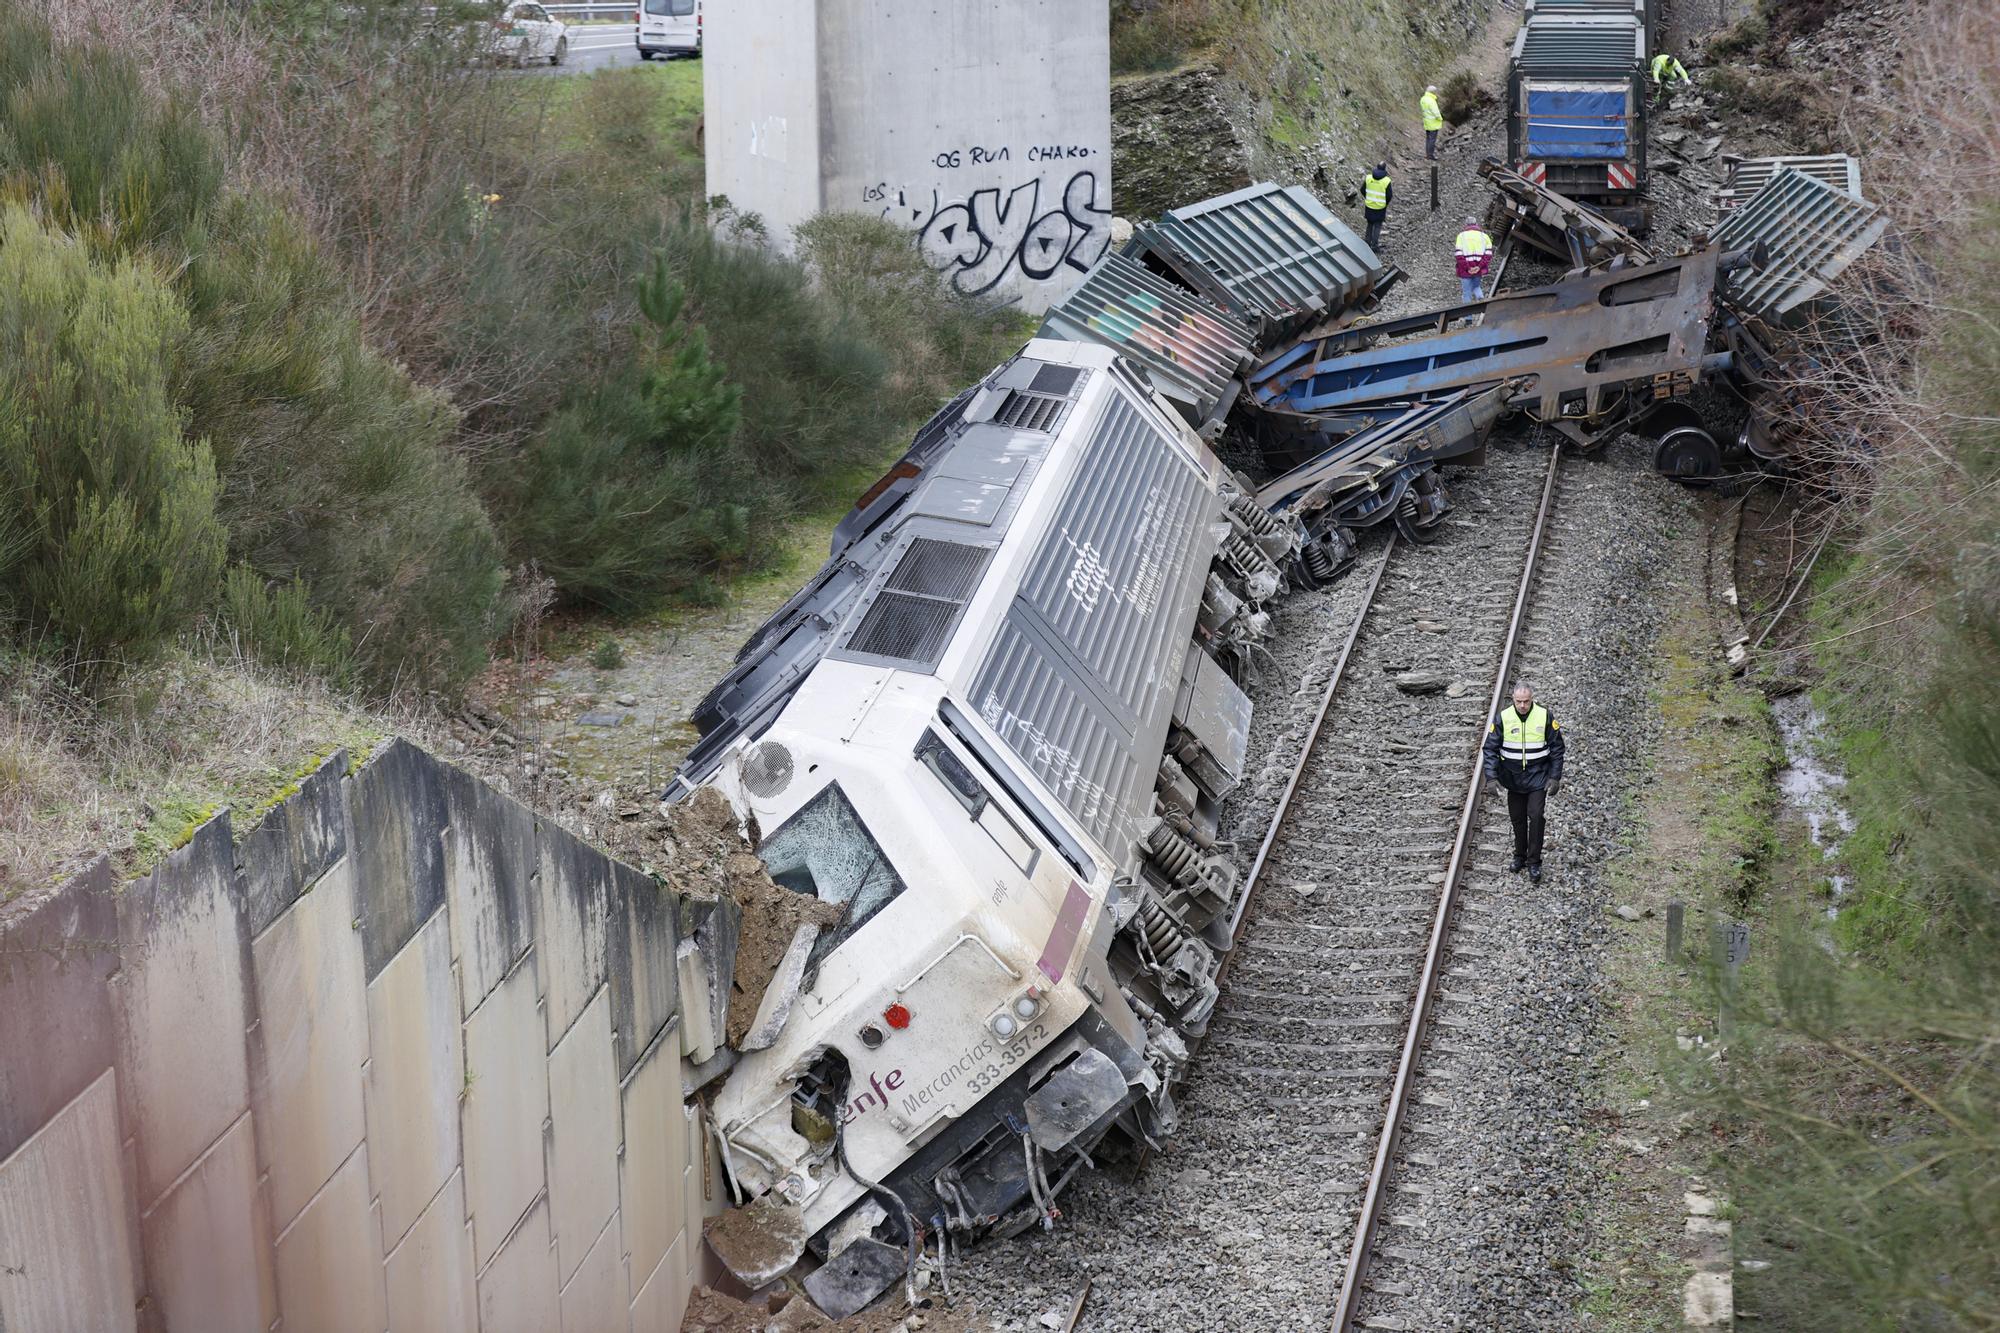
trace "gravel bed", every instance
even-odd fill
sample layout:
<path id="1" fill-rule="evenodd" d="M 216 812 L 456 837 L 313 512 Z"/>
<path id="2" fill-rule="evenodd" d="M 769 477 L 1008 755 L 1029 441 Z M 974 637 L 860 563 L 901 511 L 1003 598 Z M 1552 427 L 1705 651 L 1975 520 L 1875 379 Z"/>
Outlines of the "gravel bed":
<path id="1" fill-rule="evenodd" d="M 1570 1265 L 1589 1243 L 1573 1222 L 1597 1181 L 1584 1141 L 1588 1129 L 1600 958 L 1609 926 L 1598 879 L 1623 830 L 1626 797 L 1658 722 L 1649 695 L 1651 649 L 1673 590 L 1691 585 L 1675 533 L 1700 522 L 1694 495 L 1652 474 L 1643 449 L 1633 446 L 1570 465 L 1561 484 L 1556 546 L 1549 553 L 1518 666 L 1562 725 L 1569 745 L 1564 789 L 1550 804 L 1548 874 L 1539 887 L 1505 872 L 1506 817 L 1502 798 L 1489 797 L 1483 845 L 1464 886 L 1464 951 L 1455 957 L 1423 1082 L 1430 1091 L 1411 1117 L 1404 1170 L 1387 1212 L 1405 1224 L 1386 1227 L 1381 1242 L 1405 1253 L 1377 1264 L 1378 1284 L 1409 1287 L 1407 1295 L 1372 1298 L 1362 1312 L 1398 1316 L 1413 1330 L 1492 1328 L 1499 1310 L 1508 1329 L 1565 1330 L 1582 1326 L 1572 1313 L 1580 1292 Z"/>

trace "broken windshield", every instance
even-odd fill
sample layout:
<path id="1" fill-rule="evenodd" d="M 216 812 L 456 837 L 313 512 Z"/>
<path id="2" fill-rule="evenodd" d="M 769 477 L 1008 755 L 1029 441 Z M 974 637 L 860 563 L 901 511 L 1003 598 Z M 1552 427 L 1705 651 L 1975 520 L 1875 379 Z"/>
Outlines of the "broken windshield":
<path id="1" fill-rule="evenodd" d="M 807 967 L 816 970 L 821 961 L 906 887 L 839 786 L 833 782 L 763 841 L 758 850 L 773 880 L 784 887 L 842 907 L 840 919 L 822 931 L 811 952 Z"/>

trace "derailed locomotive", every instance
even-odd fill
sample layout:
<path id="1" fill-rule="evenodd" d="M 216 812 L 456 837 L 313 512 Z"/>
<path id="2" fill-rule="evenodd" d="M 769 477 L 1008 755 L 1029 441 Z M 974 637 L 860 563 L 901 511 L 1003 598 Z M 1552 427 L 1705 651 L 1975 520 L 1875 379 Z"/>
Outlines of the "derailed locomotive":
<path id="1" fill-rule="evenodd" d="M 810 1249 L 827 1263 L 807 1289 L 837 1314 L 892 1284 L 925 1233 L 971 1238 L 1047 1221 L 1055 1194 L 1109 1132 L 1147 1144 L 1174 1127 L 1173 1090 L 1213 1007 L 1239 876 L 1216 846 L 1219 805 L 1245 773 L 1250 705 L 1236 678 L 1267 627 L 1298 537 L 1270 516 L 1132 365 L 1096 345 L 1038 339 L 926 424 L 905 456 L 838 527 L 829 561 L 757 634 L 695 715 L 703 734 L 668 798 L 713 784 L 760 836 L 758 850 L 776 883 L 839 906 L 839 919 L 796 943 L 795 975 L 765 997 L 766 1046 L 742 1052 L 709 1104 L 727 1171 L 757 1217 L 714 1248 L 752 1286 L 786 1271 Z"/>

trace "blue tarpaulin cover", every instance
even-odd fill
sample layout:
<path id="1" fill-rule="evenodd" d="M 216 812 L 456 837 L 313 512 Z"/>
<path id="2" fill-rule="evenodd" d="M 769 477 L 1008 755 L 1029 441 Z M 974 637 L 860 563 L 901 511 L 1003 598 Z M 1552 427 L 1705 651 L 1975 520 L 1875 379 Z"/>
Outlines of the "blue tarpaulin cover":
<path id="1" fill-rule="evenodd" d="M 1541 159 L 1623 159 L 1627 153 L 1626 90 L 1583 91 L 1579 90 L 1539 90 L 1528 90 L 1527 157 Z"/>

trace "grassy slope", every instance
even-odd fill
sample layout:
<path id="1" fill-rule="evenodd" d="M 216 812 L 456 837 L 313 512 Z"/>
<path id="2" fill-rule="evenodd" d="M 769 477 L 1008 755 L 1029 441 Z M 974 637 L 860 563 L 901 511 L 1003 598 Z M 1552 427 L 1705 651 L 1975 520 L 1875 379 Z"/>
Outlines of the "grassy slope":
<path id="1" fill-rule="evenodd" d="M 1580 1309 L 1612 1330 L 1682 1329 L 1681 1290 L 1689 1271 L 1681 1225 L 1682 1195 L 1708 1167 L 1710 1120 L 1687 1116 L 1674 1088 L 1715 1053 L 1716 1015 L 1703 964 L 1709 922 L 1748 920 L 1759 937 L 1773 903 L 1758 890 L 1777 839 L 1771 775 L 1780 758 L 1767 704 L 1756 687 L 1733 674 L 1719 651 L 1733 626 L 1692 591 L 1679 600 L 1658 644 L 1653 692 L 1661 723 L 1644 781 L 1631 800 L 1627 854 L 1616 863 L 1607 888 L 1610 902 L 1646 905 L 1662 915 L 1617 929 L 1610 943 L 1606 995 L 1612 1056 L 1600 1077 L 1606 1119 L 1595 1144 L 1604 1185 L 1590 1205 L 1591 1252 L 1579 1257 Z M 1670 896 L 1687 904 L 1682 958 L 1670 966 L 1662 955 L 1664 900 Z"/>

